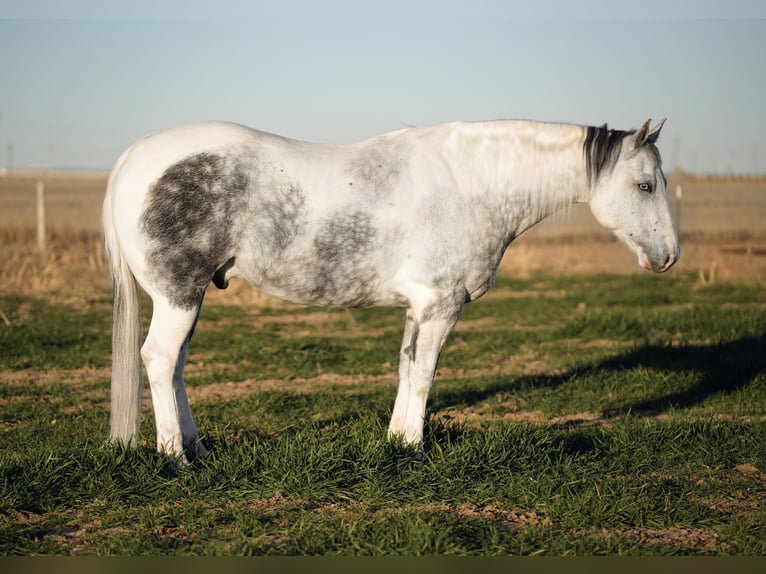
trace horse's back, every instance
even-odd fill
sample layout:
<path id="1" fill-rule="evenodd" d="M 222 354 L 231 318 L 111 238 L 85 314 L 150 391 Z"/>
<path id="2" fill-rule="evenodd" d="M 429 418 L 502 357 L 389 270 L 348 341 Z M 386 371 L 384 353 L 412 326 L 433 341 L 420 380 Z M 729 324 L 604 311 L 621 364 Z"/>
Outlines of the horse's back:
<path id="1" fill-rule="evenodd" d="M 170 129 L 137 141 L 114 170 L 110 186 L 112 222 L 130 265 L 143 287 L 167 297 L 175 306 L 190 307 L 196 304 L 211 278 L 221 287 L 232 277 L 241 277 L 270 294 L 300 303 L 343 306 L 404 305 L 414 287 L 439 283 L 462 284 L 471 292 L 493 273 L 482 261 L 499 249 L 475 242 L 475 230 L 482 227 L 482 212 L 472 197 L 462 195 L 455 186 L 453 170 L 445 168 L 441 140 L 452 128 L 438 130 L 404 129 L 350 145 L 310 144 L 226 123 L 206 123 Z"/>
<path id="2" fill-rule="evenodd" d="M 123 159 L 114 167 L 113 176 L 120 178 L 135 177 L 152 180 L 158 178 L 169 167 L 176 163 L 196 154 L 213 152 L 222 153 L 254 145 L 260 140 L 276 139 L 277 136 L 254 130 L 238 124 L 223 122 L 206 122 L 169 128 L 141 138 L 131 145 L 123 155 Z"/>

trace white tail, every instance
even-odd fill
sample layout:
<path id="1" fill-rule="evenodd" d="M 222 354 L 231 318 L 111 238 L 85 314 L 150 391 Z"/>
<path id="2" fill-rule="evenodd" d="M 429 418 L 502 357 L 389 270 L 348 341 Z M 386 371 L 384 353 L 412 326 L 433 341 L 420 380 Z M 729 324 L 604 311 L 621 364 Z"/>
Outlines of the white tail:
<path id="1" fill-rule="evenodd" d="M 135 446 L 139 432 L 142 395 L 142 368 L 140 354 L 140 347 L 142 334 L 141 313 L 141 304 L 138 285 L 133 274 L 124 258 L 115 233 L 112 208 L 112 185 L 113 177 L 110 176 L 102 213 L 105 248 L 113 285 L 113 316 L 110 441 L 128 446 Z"/>

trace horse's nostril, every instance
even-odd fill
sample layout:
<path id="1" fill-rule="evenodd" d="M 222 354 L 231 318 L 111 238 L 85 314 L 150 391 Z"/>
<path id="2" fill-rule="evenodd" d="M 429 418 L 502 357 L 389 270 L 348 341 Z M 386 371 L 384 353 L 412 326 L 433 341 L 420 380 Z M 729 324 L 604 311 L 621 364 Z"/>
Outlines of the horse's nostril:
<path id="1" fill-rule="evenodd" d="M 669 269 L 674 263 L 676 259 L 676 256 L 674 252 L 670 252 L 667 256 L 661 268 L 661 271 L 665 271 Z"/>

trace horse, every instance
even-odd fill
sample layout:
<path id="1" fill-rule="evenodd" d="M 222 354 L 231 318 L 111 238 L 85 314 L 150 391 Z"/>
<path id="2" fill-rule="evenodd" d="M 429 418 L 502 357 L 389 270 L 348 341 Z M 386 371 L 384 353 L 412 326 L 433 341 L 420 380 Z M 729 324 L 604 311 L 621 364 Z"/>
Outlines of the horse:
<path id="1" fill-rule="evenodd" d="M 299 304 L 348 308 L 378 306 L 407 308 L 398 367 L 399 382 L 387 435 L 422 453 L 425 408 L 440 353 L 465 304 L 480 298 L 493 284 L 503 254 L 516 237 L 545 218 L 576 203 L 588 203 L 596 220 L 634 252 L 640 266 L 662 274 L 679 259 L 678 235 L 672 216 L 657 142 L 664 119 L 652 129 L 650 119 L 637 130 L 520 120 L 501 120 L 408 127 L 353 144 L 333 145 L 298 141 L 231 123 L 210 122 L 170 128 L 137 141 L 121 155 L 109 177 L 103 207 L 104 242 L 113 286 L 113 310 L 110 442 L 132 447 L 137 444 L 142 392 L 142 362 L 148 377 L 156 423 L 156 450 L 182 464 L 207 453 L 192 417 L 184 384 L 184 364 L 205 293 L 210 283 L 223 290 L 232 278 L 241 278 L 267 294 Z M 143 344 L 139 286 L 152 300 L 151 322 Z"/>

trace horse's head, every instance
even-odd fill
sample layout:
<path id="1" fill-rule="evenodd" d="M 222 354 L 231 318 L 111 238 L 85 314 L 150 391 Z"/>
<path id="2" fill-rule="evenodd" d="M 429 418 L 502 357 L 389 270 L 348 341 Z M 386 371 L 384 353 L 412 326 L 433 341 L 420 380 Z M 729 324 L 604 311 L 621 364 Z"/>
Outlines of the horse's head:
<path id="1" fill-rule="evenodd" d="M 599 223 L 609 229 L 637 255 L 639 264 L 658 273 L 666 271 L 678 260 L 680 254 L 678 236 L 672 215 L 659 153 L 655 144 L 665 119 L 651 130 L 649 119 L 637 132 L 625 132 L 600 128 L 588 128 L 584 148 L 591 188 L 590 206 L 593 214 Z"/>

